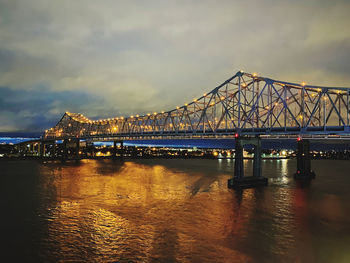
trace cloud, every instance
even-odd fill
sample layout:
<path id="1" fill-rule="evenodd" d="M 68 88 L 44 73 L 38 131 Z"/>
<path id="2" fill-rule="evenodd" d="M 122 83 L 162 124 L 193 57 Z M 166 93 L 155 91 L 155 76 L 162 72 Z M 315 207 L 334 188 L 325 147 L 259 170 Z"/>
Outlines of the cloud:
<path id="1" fill-rule="evenodd" d="M 14 92 L 19 91 L 26 97 L 26 106 L 36 101 L 31 92 L 41 98 L 43 89 L 47 96 L 70 93 L 83 94 L 90 99 L 84 102 L 78 95 L 70 105 L 63 95 L 59 98 L 62 102 L 51 103 L 46 110 L 53 113 L 50 118 L 54 118 L 54 112 L 78 111 L 89 116 L 116 116 L 166 110 L 189 101 L 233 75 L 239 68 L 249 72 L 256 72 L 272 78 L 323 85 L 350 86 L 350 33 L 348 29 L 350 5 L 349 1 L 299 0 L 268 0 L 238 1 L 226 0 L 218 2 L 209 0 L 197 1 L 107 1 L 78 0 L 74 1 L 14 0 L 0 0 L 0 85 Z M 29 125 L 16 125 L 14 129 L 27 129 Z M 48 127 L 52 124 L 49 119 L 39 127 Z M 11 109 L 7 116 L 19 113 Z M 0 94 L 0 100 L 3 104 L 5 94 Z M 36 110 L 28 107 L 27 111 Z M 33 127 L 38 123 L 33 121 Z"/>
<path id="2" fill-rule="evenodd" d="M 78 113 L 81 108 L 96 118 L 103 117 L 103 115 L 98 115 L 98 113 L 89 111 L 90 106 L 103 104 L 103 99 L 84 93 L 77 91 L 50 91 L 42 87 L 30 91 L 22 90 L 15 90 L 4 87 L 0 87 L 0 131 L 24 131 L 26 130 L 35 132 L 42 131 L 49 126 L 52 126 L 56 124 L 64 113 L 64 109 L 71 108 Z"/>

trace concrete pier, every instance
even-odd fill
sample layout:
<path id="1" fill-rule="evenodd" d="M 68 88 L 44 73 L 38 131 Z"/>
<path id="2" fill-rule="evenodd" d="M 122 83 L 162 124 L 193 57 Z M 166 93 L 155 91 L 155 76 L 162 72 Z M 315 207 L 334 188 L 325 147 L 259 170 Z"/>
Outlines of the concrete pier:
<path id="1" fill-rule="evenodd" d="M 311 165 L 310 146 L 310 142 L 308 139 L 304 139 L 298 138 L 297 153 L 297 171 L 294 175 L 294 178 L 298 180 L 309 180 L 315 178 L 315 174 L 311 169 Z"/>
<path id="2" fill-rule="evenodd" d="M 263 185 L 267 185 L 268 181 L 266 177 L 262 177 L 261 170 L 261 139 L 258 137 L 244 137 L 238 136 L 240 137 L 236 137 L 235 156 L 234 177 L 228 180 L 228 188 L 248 188 L 255 187 Z M 245 145 L 253 145 L 254 147 L 253 173 L 253 176 L 244 176 L 243 155 L 243 150 Z"/>

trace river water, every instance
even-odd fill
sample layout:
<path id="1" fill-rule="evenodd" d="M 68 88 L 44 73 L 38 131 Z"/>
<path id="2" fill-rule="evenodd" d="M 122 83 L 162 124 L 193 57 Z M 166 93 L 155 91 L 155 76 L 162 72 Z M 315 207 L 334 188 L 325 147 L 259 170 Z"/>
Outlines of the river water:
<path id="1" fill-rule="evenodd" d="M 238 191 L 227 189 L 227 181 L 233 173 L 234 160 L 172 159 L 152 159 L 146 160 L 115 161 L 109 160 L 83 160 L 78 163 L 41 162 L 37 161 L 0 161 L 0 179 L 1 237 L 3 241 L 1 245 L 2 258 L 10 257 L 9 262 L 350 262 L 350 161 L 322 160 L 311 161 L 317 177 L 308 185 L 297 185 L 292 176 L 296 169 L 296 160 L 263 160 L 263 175 L 269 178 L 269 185 L 261 188 Z M 245 160 L 245 169 L 250 173 L 252 164 L 250 160 Z"/>

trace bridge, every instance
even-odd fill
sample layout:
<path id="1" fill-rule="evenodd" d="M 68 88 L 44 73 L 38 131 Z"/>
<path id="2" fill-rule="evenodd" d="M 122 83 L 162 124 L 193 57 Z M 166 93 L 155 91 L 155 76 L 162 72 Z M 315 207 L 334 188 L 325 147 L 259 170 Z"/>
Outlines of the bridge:
<path id="1" fill-rule="evenodd" d="M 154 112 L 142 115 L 126 116 L 97 120 L 92 120 L 79 113 L 72 113 L 66 112 L 56 126 L 46 131 L 43 137 L 48 139 L 79 138 L 105 138 L 118 137 L 124 140 L 136 139 L 181 138 L 223 138 L 232 136 L 237 133 L 241 135 L 279 135 L 294 134 L 315 135 L 350 134 L 349 117 L 349 88 L 322 87 L 310 85 L 303 83 L 299 84 L 275 80 L 239 71 L 233 76 L 209 92 L 192 101 L 168 111 Z"/>
<path id="2" fill-rule="evenodd" d="M 92 120 L 81 114 L 66 112 L 54 128 L 47 129 L 43 135 L 42 144 L 63 140 L 65 145 L 71 141 L 75 141 L 78 148 L 80 140 L 114 141 L 114 146 L 126 140 L 155 139 L 236 138 L 236 151 L 235 176 L 229 185 L 246 185 L 265 184 L 267 180 L 261 180 L 260 161 L 261 145 L 260 136 L 298 136 L 298 168 L 295 176 L 314 177 L 310 164 L 309 149 L 309 141 L 306 137 L 317 136 L 322 137 L 336 135 L 343 136 L 350 135 L 349 116 L 349 102 L 350 88 L 340 87 L 324 87 L 312 85 L 305 83 L 294 83 L 276 80 L 244 72 L 239 70 L 235 75 L 225 81 L 214 89 L 191 101 L 168 111 L 154 112 L 132 116 L 125 116 L 96 120 Z M 254 145 L 256 151 L 254 155 L 254 174 L 248 181 L 243 176 L 243 147 L 248 144 Z"/>

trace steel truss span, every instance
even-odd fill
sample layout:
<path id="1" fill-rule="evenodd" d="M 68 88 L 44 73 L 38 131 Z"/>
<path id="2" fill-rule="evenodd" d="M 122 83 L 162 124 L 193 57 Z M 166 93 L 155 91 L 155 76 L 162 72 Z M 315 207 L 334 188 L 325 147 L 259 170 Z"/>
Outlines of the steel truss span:
<path id="1" fill-rule="evenodd" d="M 169 111 L 157 112 L 141 115 L 111 118 L 100 120 L 91 120 L 81 114 L 66 112 L 56 126 L 46 131 L 43 137 L 47 139 L 57 139 L 78 137 L 83 138 L 110 138 L 117 137 L 125 139 L 191 138 L 221 138 L 233 136 L 234 134 L 245 135 L 326 135 L 335 134 L 350 135 L 349 118 L 349 102 L 350 88 L 330 87 L 324 87 L 309 85 L 304 83 L 298 84 L 275 80 L 240 71 L 211 91 L 192 101 Z"/>

